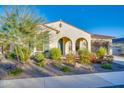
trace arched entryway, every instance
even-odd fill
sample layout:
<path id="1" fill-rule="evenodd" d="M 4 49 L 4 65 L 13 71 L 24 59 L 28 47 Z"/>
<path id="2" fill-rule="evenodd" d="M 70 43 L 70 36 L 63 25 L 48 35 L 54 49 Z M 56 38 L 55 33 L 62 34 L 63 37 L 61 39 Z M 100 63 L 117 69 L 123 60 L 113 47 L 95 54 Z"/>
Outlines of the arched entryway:
<path id="1" fill-rule="evenodd" d="M 76 51 L 78 51 L 80 49 L 84 48 L 88 48 L 88 43 L 86 39 L 82 38 L 78 38 L 76 41 Z"/>
<path id="2" fill-rule="evenodd" d="M 72 43 L 71 39 L 70 39 L 67 37 L 63 37 L 61 38 L 60 38 L 58 42 L 58 46 L 62 53 L 64 55 L 69 54 L 67 53 L 72 52 Z"/>

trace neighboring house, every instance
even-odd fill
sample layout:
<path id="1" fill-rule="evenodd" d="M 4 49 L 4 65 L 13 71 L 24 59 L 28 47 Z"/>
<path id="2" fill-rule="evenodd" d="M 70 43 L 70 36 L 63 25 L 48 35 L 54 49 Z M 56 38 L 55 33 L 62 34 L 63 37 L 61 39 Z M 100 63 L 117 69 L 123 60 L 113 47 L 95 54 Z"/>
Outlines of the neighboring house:
<path id="1" fill-rule="evenodd" d="M 115 38 L 117 39 L 113 39 L 113 54 L 116 55 L 124 55 L 124 38 Z"/>
<path id="2" fill-rule="evenodd" d="M 55 47 L 60 48 L 61 51 L 63 55 L 65 55 L 69 53 L 70 52 L 76 53 L 77 50 L 81 48 L 86 48 L 90 51 L 96 52 L 95 51 L 101 46 L 106 47 L 107 49 L 108 54 L 111 55 L 112 55 L 112 41 L 113 37 L 112 36 L 98 35 L 89 33 L 83 30 L 78 28 L 63 21 L 55 21 L 57 22 L 53 22 L 47 23 L 43 25 L 39 25 L 39 26 L 48 28 L 50 32 L 50 37 L 49 44 L 45 44 L 44 47 L 44 51 L 47 50 L 48 50 Z"/>

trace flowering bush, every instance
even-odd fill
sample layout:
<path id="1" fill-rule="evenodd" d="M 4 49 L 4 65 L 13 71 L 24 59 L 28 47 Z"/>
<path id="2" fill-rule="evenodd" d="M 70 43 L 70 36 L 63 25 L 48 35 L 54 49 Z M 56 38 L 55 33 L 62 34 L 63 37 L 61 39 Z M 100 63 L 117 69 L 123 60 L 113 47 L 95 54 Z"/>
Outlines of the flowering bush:
<path id="1" fill-rule="evenodd" d="M 93 63 L 96 63 L 97 62 L 97 58 L 96 54 L 92 53 L 91 53 L 90 57 L 90 61 Z"/>
<path id="2" fill-rule="evenodd" d="M 105 56 L 104 60 L 108 62 L 109 63 L 111 63 L 113 60 L 113 56 L 111 55 L 107 56 Z"/>
<path id="3" fill-rule="evenodd" d="M 75 61 L 75 55 L 71 53 L 70 53 L 66 55 L 66 62 L 69 64 L 73 64 Z"/>

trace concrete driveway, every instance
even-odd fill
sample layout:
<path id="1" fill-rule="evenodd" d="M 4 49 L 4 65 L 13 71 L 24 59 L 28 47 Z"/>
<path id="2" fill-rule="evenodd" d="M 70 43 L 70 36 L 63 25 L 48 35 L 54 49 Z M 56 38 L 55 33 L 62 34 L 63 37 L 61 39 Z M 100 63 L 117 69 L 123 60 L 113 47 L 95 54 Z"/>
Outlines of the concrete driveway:
<path id="1" fill-rule="evenodd" d="M 116 56 L 114 56 L 114 60 L 123 61 L 124 61 L 124 57 Z"/>

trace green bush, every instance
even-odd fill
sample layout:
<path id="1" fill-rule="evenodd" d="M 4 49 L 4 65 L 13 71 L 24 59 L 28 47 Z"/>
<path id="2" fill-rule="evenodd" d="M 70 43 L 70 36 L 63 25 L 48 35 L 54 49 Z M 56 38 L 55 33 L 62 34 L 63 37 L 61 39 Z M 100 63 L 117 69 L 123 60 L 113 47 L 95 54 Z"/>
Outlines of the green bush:
<path id="1" fill-rule="evenodd" d="M 84 49 L 78 50 L 78 52 L 80 59 L 80 63 L 83 64 L 91 64 L 91 60 L 90 62 L 91 58 L 90 60 L 91 54 L 85 47 Z"/>
<path id="2" fill-rule="evenodd" d="M 8 71 L 8 75 L 15 76 L 19 75 L 20 74 L 24 71 L 23 70 L 19 68 L 18 68 Z"/>
<path id="3" fill-rule="evenodd" d="M 42 62 L 44 60 L 44 56 L 43 53 L 37 53 L 34 57 L 37 62 Z"/>
<path id="4" fill-rule="evenodd" d="M 108 69 L 112 69 L 112 68 L 111 64 L 101 64 L 101 68 Z"/>
<path id="5" fill-rule="evenodd" d="M 50 51 L 50 57 L 55 60 L 59 60 L 61 56 L 61 50 L 57 48 L 52 48 Z"/>
<path id="6" fill-rule="evenodd" d="M 69 67 L 65 66 L 60 69 L 62 72 L 71 72 L 71 69 Z"/>
<path id="7" fill-rule="evenodd" d="M 66 62 L 69 64 L 73 64 L 75 61 L 75 55 L 71 53 L 70 53 L 66 55 Z"/>
<path id="8" fill-rule="evenodd" d="M 99 59 L 103 59 L 105 55 L 107 52 L 106 48 L 102 47 L 101 47 L 97 50 L 96 54 Z"/>

